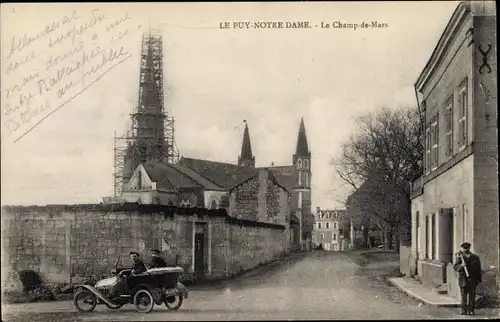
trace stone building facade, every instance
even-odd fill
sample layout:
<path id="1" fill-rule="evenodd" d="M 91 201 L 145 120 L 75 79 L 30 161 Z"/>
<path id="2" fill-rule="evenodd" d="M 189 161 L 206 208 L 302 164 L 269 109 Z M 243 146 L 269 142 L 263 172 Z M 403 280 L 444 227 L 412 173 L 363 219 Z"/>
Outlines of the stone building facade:
<path id="1" fill-rule="evenodd" d="M 458 296 L 456 276 L 451 267 L 451 263 L 462 242 L 467 241 L 472 244 L 472 250 L 480 255 L 485 276 L 478 292 L 487 293 L 496 293 L 498 289 L 494 279 L 500 263 L 499 252 L 498 161 L 497 110 L 496 15 L 494 2 L 486 1 L 461 2 L 453 14 L 430 59 L 416 82 L 416 89 L 419 93 L 420 109 L 425 130 L 424 175 L 412 184 L 412 270 L 427 286 L 447 288 L 453 296 Z"/>
<path id="2" fill-rule="evenodd" d="M 343 209 L 321 210 L 320 207 L 317 207 L 313 232 L 313 245 L 317 246 L 321 244 L 324 250 L 329 251 L 339 251 L 347 249 L 346 241 L 341 231 L 342 220 L 345 215 L 345 210 Z"/>

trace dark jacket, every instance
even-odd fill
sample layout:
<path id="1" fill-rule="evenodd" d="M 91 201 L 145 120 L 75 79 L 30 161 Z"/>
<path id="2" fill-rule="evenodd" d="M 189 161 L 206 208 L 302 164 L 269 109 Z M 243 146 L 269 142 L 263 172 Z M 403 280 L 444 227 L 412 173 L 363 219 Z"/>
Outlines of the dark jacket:
<path id="1" fill-rule="evenodd" d="M 132 274 L 139 274 L 143 273 L 147 271 L 147 267 L 145 265 L 142 260 L 138 260 L 140 261 L 135 262 L 132 267 Z"/>
<path id="2" fill-rule="evenodd" d="M 458 283 L 459 281 L 459 287 L 465 287 L 471 285 L 476 286 L 477 284 L 482 282 L 482 275 L 480 259 L 478 255 L 471 253 L 469 257 L 467 257 L 462 253 L 467 269 L 469 273 L 469 278 L 467 278 L 464 267 L 462 265 L 462 260 L 460 252 L 456 254 L 456 258 L 454 266 L 454 270 L 458 272 L 459 278 Z"/>
<path id="3" fill-rule="evenodd" d="M 156 268 L 167 267 L 167 264 L 165 260 L 161 257 L 157 256 L 153 256 L 152 259 L 150 266 L 152 268 Z"/>

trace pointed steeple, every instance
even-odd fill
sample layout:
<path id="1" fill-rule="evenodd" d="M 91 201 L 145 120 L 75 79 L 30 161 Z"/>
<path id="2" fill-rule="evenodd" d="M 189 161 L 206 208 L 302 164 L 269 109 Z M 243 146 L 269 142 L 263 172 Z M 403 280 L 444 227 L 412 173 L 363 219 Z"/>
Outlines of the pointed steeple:
<path id="1" fill-rule="evenodd" d="M 301 121 L 298 136 L 296 149 L 296 153 L 294 153 L 298 156 L 308 156 L 310 152 L 308 146 L 306 134 L 305 126 L 303 118 L 301 118 Z"/>
<path id="2" fill-rule="evenodd" d="M 250 138 L 249 133 L 248 125 L 245 120 L 245 126 L 242 144 L 241 153 L 238 159 L 238 165 L 241 166 L 250 166 L 254 167 L 255 165 L 255 158 L 252 153 Z"/>
<path id="3" fill-rule="evenodd" d="M 147 39 L 143 45 L 147 47 L 143 49 L 142 57 L 144 61 L 142 69 L 142 74 L 141 85 L 142 89 L 143 87 L 141 100 L 143 107 L 154 107 L 158 108 L 160 104 L 158 95 L 159 95 L 157 86 L 154 75 L 154 68 L 155 64 L 154 59 L 154 45 L 151 37 L 148 42 Z M 145 34 L 144 37 L 148 37 Z"/>

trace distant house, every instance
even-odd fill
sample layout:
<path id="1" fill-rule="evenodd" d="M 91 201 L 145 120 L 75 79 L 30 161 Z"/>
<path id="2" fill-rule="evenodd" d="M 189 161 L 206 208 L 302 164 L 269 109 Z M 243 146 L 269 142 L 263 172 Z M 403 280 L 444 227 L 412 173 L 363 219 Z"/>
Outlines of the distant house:
<path id="1" fill-rule="evenodd" d="M 342 234 L 341 225 L 342 220 L 345 215 L 345 209 L 340 209 L 322 210 L 318 206 L 315 215 L 315 222 L 313 232 L 313 243 L 316 247 L 321 244 L 324 250 L 329 251 L 337 251 L 344 250 L 347 248 L 343 244 L 346 240 Z"/>
<path id="2" fill-rule="evenodd" d="M 412 230 L 411 257 L 412 274 L 418 276 L 422 282 L 430 287 L 447 287 L 448 292 L 457 297 L 456 274 L 451 268 L 451 264 L 463 241 L 472 243 L 472 250 L 480 255 L 485 276 L 479 292 L 497 292 L 498 281 L 494 282 L 500 264 L 498 186 L 498 136 L 496 30 L 495 2 L 486 1 L 460 2 L 457 7 L 415 85 L 421 97 L 420 108 L 425 129 L 424 175 L 413 183 L 412 194 Z"/>

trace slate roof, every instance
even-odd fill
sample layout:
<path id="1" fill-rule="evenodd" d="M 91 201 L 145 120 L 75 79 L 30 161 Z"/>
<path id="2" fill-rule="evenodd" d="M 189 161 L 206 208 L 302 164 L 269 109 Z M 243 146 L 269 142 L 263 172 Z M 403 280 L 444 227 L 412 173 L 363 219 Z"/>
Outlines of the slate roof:
<path id="1" fill-rule="evenodd" d="M 244 174 L 247 176 L 240 176 L 241 180 L 233 185 L 231 189 L 255 177 L 259 174 L 259 171 L 266 170 L 268 171 L 268 179 L 277 185 L 290 192 L 291 190 L 281 182 L 277 179 L 277 175 L 279 175 L 280 174 L 274 172 L 267 168 L 255 168 L 257 169 L 253 169 L 253 173 L 249 171 Z"/>
<path id="2" fill-rule="evenodd" d="M 344 218 L 346 215 L 346 209 L 326 209 L 322 210 L 320 209 L 316 214 L 317 219 L 333 219 L 338 220 Z"/>
<path id="3" fill-rule="evenodd" d="M 310 153 L 308 145 L 306 133 L 305 126 L 303 118 L 301 120 L 298 136 L 296 150 L 296 155 L 301 156 L 306 156 Z"/>
<path id="4" fill-rule="evenodd" d="M 184 165 L 178 163 L 176 164 L 170 164 L 170 166 L 181 172 L 186 175 L 190 178 L 194 180 L 199 184 L 205 188 L 207 190 L 223 190 L 225 189 L 208 180 L 204 177 L 195 171 L 188 167 Z"/>
<path id="5" fill-rule="evenodd" d="M 295 187 L 297 182 L 296 172 L 294 166 L 281 166 L 256 168 L 246 167 L 241 167 L 235 164 L 218 162 L 207 160 L 197 159 L 182 157 L 178 164 L 174 165 L 181 167 L 183 172 L 208 188 L 203 182 L 210 182 L 215 184 L 221 189 L 228 190 L 237 185 L 257 175 L 259 170 L 266 169 L 273 175 L 272 179 L 277 184 L 291 192 Z"/>
<path id="6" fill-rule="evenodd" d="M 297 178 L 295 168 L 294 166 L 274 166 L 272 167 L 268 167 L 267 169 L 273 172 L 278 184 L 286 188 L 287 190 L 292 191 L 295 187 L 297 183 Z"/>
<path id="7" fill-rule="evenodd" d="M 203 186 L 173 167 L 169 164 L 161 162 L 155 162 L 153 163 L 147 163 L 143 165 L 148 175 L 153 182 L 157 182 L 157 189 L 160 190 L 170 191 L 174 191 L 178 189 L 193 188 L 198 188 Z"/>
<path id="8" fill-rule="evenodd" d="M 253 157 L 250 139 L 249 133 L 248 124 L 245 124 L 244 134 L 242 143 L 242 147 L 240 157 L 243 160 L 248 159 L 252 159 Z"/>
<path id="9" fill-rule="evenodd" d="M 294 175 L 288 175 L 282 174 L 271 169 L 270 169 L 277 181 L 279 185 L 280 185 L 287 189 L 287 190 L 292 191 L 294 188 L 296 184 L 296 176 Z"/>
<path id="10" fill-rule="evenodd" d="M 252 177 L 257 173 L 257 169 L 248 167 L 240 167 L 234 164 L 189 158 L 182 157 L 179 163 L 193 170 L 208 180 L 214 183 L 218 186 L 228 191 L 233 186 Z"/>
<path id="11" fill-rule="evenodd" d="M 268 169 L 269 169 L 276 173 L 277 172 L 284 175 L 295 175 L 295 168 L 293 165 L 289 165 L 287 166 L 276 166 L 268 167 Z"/>

